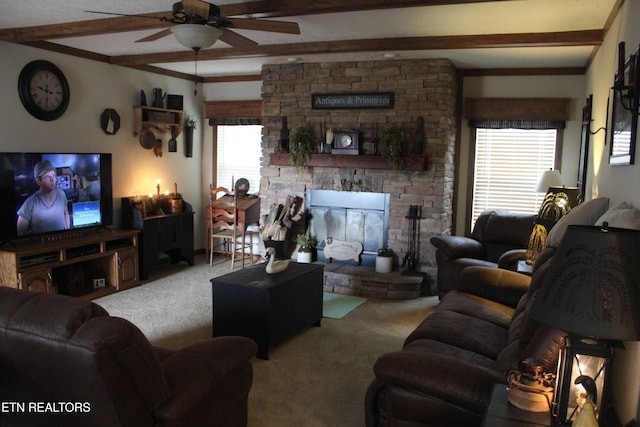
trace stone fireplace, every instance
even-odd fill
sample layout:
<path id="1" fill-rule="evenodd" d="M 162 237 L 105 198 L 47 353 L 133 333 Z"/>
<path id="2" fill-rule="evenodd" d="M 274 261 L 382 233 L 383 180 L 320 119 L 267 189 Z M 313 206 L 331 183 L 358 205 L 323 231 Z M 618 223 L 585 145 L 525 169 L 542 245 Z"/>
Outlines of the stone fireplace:
<path id="1" fill-rule="evenodd" d="M 456 70 L 447 59 L 432 59 L 264 65 L 262 72 L 262 111 L 263 129 L 261 185 L 262 213 L 266 215 L 273 204 L 284 202 L 287 196 L 292 194 L 306 198 L 309 190 L 330 190 L 337 194 L 378 193 L 388 197 L 388 209 L 384 221 L 389 225 L 381 246 L 392 250 L 401 261 L 408 249 L 410 227 L 409 208 L 416 205 L 421 206 L 418 270 L 435 279 L 435 251 L 429 243 L 430 236 L 450 233 L 453 213 L 454 159 L 456 136 Z M 321 160 L 308 167 L 298 168 L 289 164 L 287 153 L 280 153 L 279 142 L 283 117 L 287 117 L 290 132 L 304 123 L 312 123 L 317 137 L 319 154 L 322 129 L 356 129 L 360 134 L 360 155 L 346 156 L 314 155 Z M 311 103 L 313 93 L 366 93 L 391 92 L 395 95 L 393 109 L 313 109 Z M 407 152 L 403 153 L 407 167 L 397 170 L 370 161 L 376 157 L 376 141 L 380 131 L 391 125 L 402 126 L 407 142 Z M 420 130 L 424 131 L 425 141 L 419 153 L 415 155 L 414 136 Z M 307 225 L 301 221 L 292 228 L 289 240 L 293 241 L 297 232 L 303 232 Z M 372 253 L 379 248 L 377 244 L 367 248 Z M 417 130 L 417 123 L 424 124 Z"/>
<path id="2" fill-rule="evenodd" d="M 360 260 L 360 264 L 366 266 L 375 266 L 375 258 L 379 249 L 387 247 L 388 242 L 390 194 L 367 192 L 352 192 L 309 189 L 306 194 L 306 203 L 309 221 L 309 230 L 318 240 L 319 244 L 317 253 L 318 261 L 327 261 L 324 252 L 324 244 L 328 238 L 351 242 L 360 242 L 363 246 L 363 250 Z"/>

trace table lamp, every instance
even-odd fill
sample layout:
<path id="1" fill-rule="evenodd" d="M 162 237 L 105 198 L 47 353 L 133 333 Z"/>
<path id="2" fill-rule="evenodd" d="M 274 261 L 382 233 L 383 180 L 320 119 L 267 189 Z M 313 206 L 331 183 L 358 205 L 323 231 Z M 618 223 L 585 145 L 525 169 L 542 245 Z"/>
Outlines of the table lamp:
<path id="1" fill-rule="evenodd" d="M 607 227 L 606 222 L 603 227 L 570 225 L 552 259 L 544 280 L 530 308 L 530 315 L 540 322 L 568 333 L 565 347 L 560 352 L 551 414 L 559 425 L 573 422 L 585 399 L 591 399 L 598 419 L 602 418 L 608 402 L 608 381 L 614 356 L 614 346 L 622 346 L 622 341 L 640 341 L 640 263 L 636 262 L 640 248 L 640 231 Z"/>
<path id="2" fill-rule="evenodd" d="M 540 207 L 528 244 L 526 258 L 527 264 L 534 264 L 538 255 L 546 245 L 547 234 L 556 223 L 573 208 L 582 202 L 582 198 L 578 187 L 550 186 Z"/>
<path id="3" fill-rule="evenodd" d="M 546 191 L 550 187 L 559 187 L 563 186 L 563 181 L 561 176 L 558 170 L 549 169 L 549 170 L 544 171 L 540 177 L 538 182 L 536 186 L 535 192 L 541 193 Z"/>

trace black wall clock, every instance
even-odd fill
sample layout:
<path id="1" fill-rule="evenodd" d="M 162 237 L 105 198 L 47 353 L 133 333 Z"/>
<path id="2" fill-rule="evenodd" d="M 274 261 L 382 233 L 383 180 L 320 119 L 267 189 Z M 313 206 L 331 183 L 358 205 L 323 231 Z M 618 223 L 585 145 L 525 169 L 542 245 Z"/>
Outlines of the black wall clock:
<path id="1" fill-rule="evenodd" d="M 70 97 L 70 93 L 68 83 L 62 71 L 57 66 L 47 61 L 41 60 L 37 60 L 29 63 L 24 67 L 19 76 L 18 85 L 18 90 L 21 101 L 24 106 L 29 113 L 40 120 L 49 121 L 57 119 L 64 113 L 68 106 Z"/>
<path id="2" fill-rule="evenodd" d="M 354 130 L 339 130 L 335 131 L 333 144 L 332 149 L 332 154 L 355 155 L 359 155 L 359 132 Z"/>

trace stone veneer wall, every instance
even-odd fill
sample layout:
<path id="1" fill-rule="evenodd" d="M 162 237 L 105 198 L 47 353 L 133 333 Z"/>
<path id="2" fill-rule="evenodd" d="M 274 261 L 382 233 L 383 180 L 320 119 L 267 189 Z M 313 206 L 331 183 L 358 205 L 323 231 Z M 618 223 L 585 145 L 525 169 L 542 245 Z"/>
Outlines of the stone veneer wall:
<path id="1" fill-rule="evenodd" d="M 445 59 L 429 60 L 402 60 L 265 65 L 262 70 L 262 110 L 263 126 L 261 188 L 261 207 L 263 215 L 268 213 L 269 207 L 276 203 L 283 203 L 289 194 L 304 196 L 306 190 L 310 188 L 345 191 L 366 191 L 391 193 L 391 205 L 389 247 L 397 254 L 400 265 L 408 247 L 410 223 L 406 218 L 410 205 L 422 206 L 423 218 L 420 222 L 420 269 L 435 280 L 435 252 L 428 239 L 433 235 L 449 234 L 451 229 L 454 176 L 454 154 L 456 135 L 455 113 L 456 105 L 456 72 L 450 61 Z M 375 148 L 372 142 L 375 128 L 378 132 L 393 124 L 401 125 L 409 139 L 414 135 L 418 117 L 424 118 L 425 146 L 422 150 L 428 161 L 426 171 L 411 172 L 361 168 L 332 168 L 310 167 L 299 170 L 293 166 L 271 166 L 270 155 L 278 151 L 282 116 L 287 116 L 290 131 L 307 121 L 313 123 L 319 143 L 321 139 L 321 127 L 337 129 L 355 129 L 361 131 L 361 143 L 363 154 L 373 154 Z M 354 92 L 393 92 L 395 100 L 393 109 L 311 110 L 311 95 L 315 93 L 350 93 Z M 289 239 L 293 240 L 298 231 L 294 228 Z"/>

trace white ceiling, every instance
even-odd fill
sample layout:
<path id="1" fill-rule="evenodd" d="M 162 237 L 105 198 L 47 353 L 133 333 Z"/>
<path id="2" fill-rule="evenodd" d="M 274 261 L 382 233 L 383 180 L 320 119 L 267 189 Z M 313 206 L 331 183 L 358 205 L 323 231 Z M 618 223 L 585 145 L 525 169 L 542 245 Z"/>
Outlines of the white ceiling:
<path id="1" fill-rule="evenodd" d="M 474 3 L 380 9 L 376 10 L 277 17 L 273 19 L 297 22 L 302 34 L 295 35 L 243 30 L 236 31 L 262 45 L 288 44 L 373 39 L 507 34 L 599 30 L 605 28 L 617 0 L 512 0 Z M 259 74 L 262 64 L 286 62 L 294 57 L 300 62 L 319 62 L 382 59 L 391 52 L 397 58 L 450 58 L 456 67 L 466 69 L 539 68 L 586 67 L 595 45 L 505 47 L 403 50 L 403 43 L 397 43 L 392 50 L 339 53 L 322 53 L 306 54 L 302 51 L 274 56 L 235 57 L 226 59 L 202 60 L 198 61 L 198 75 L 208 77 Z M 0 31 L 8 29 L 108 18 L 108 16 L 84 12 L 90 10 L 127 14 L 137 14 L 171 10 L 172 0 L 24 0 L 17 1 L 0 0 Z M 68 38 L 52 39 L 52 43 L 109 56 L 134 55 L 169 52 L 184 52 L 188 50 L 177 43 L 172 34 L 154 42 L 138 43 L 133 41 L 161 30 L 160 29 Z M 181 62 L 150 63 L 157 67 L 191 75 L 195 72 L 192 60 Z M 243 2 L 235 0 L 220 0 L 215 3 L 220 6 Z M 225 43 L 218 41 L 211 49 L 231 49 Z M 385 7 L 395 2 L 387 1 Z"/>

